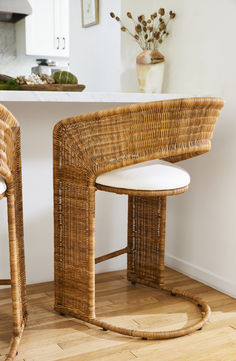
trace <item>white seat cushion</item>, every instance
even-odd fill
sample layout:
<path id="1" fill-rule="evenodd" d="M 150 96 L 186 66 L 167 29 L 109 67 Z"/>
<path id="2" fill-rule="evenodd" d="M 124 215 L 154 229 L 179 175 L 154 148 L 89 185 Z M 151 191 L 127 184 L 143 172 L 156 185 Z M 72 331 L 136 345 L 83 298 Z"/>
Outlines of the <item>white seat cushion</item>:
<path id="1" fill-rule="evenodd" d="M 180 188 L 187 186 L 190 182 L 190 175 L 186 171 L 179 167 L 171 163 L 157 159 L 148 161 L 118 169 L 99 175 L 96 180 L 96 183 L 102 185 L 111 187 L 135 190 L 170 190 Z"/>
<path id="2" fill-rule="evenodd" d="M 7 187 L 6 188 L 6 184 L 3 178 L 0 176 L 0 195 L 4 193 L 5 192 Z"/>

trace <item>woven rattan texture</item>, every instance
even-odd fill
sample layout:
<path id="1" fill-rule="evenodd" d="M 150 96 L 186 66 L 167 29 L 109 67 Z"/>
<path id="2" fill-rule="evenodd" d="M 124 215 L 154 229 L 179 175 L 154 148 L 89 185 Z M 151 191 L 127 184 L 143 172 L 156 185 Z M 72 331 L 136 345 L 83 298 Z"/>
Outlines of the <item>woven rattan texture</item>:
<path id="1" fill-rule="evenodd" d="M 213 132 L 223 101 L 219 98 L 188 98 L 139 104 L 92 113 L 69 118 L 61 121 L 55 126 L 53 138 L 54 144 L 54 206 L 55 252 L 55 309 L 61 312 L 73 314 L 80 318 L 89 320 L 95 324 L 103 324 L 95 319 L 95 241 L 94 237 L 95 217 L 95 182 L 98 175 L 111 170 L 148 160 L 159 158 L 175 162 L 202 154 L 210 150 Z M 163 284 L 163 259 L 164 247 L 165 197 L 158 199 L 158 206 L 153 207 L 152 200 L 140 200 L 135 197 L 141 195 L 132 193 L 129 203 L 133 202 L 138 206 L 133 215 L 129 206 L 129 224 L 138 228 L 137 218 L 143 206 L 146 210 L 152 209 L 150 220 L 139 219 L 140 225 L 146 228 L 157 219 L 159 223 L 157 227 L 160 235 L 157 244 L 148 245 L 149 236 L 157 229 L 149 230 L 144 239 L 135 240 L 135 244 L 143 251 L 138 255 L 130 251 L 133 247 L 134 238 L 130 226 L 128 241 L 128 278 L 133 279 L 147 281 L 155 286 Z M 159 250 L 159 261 L 155 256 L 151 257 L 150 253 L 154 248 Z M 151 259 L 152 264 L 144 270 Z"/>
<path id="2" fill-rule="evenodd" d="M 128 275 L 128 280 L 135 282 L 139 279 L 145 281 L 145 285 L 149 282 L 157 283 L 157 285 L 164 285 L 164 261 L 165 239 L 166 204 L 166 197 L 129 197 L 128 210 Z"/>
<path id="3" fill-rule="evenodd" d="M 21 162 L 20 126 L 13 116 L 4 106 L 0 105 L 0 175 L 4 178 L 7 185 L 7 190 L 5 196 L 7 197 L 8 217 L 9 238 L 10 264 L 11 277 L 10 281 L 12 292 L 12 306 L 13 328 L 13 335 L 9 353 L 5 360 L 12 360 L 16 354 L 24 327 L 27 316 L 26 301 L 24 247 L 23 222 L 22 197 Z"/>

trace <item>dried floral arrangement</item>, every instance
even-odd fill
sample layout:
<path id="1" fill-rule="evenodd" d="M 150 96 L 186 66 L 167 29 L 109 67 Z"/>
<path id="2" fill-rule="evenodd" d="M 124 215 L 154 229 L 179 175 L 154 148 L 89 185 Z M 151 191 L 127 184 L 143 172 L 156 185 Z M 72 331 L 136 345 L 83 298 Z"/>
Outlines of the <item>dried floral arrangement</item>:
<path id="1" fill-rule="evenodd" d="M 169 21 L 175 18 L 176 14 L 172 11 L 169 11 L 169 15 L 167 19 L 166 12 L 164 8 L 160 8 L 158 11 L 150 15 L 150 18 L 146 19 L 144 15 L 137 16 L 137 20 L 135 20 L 131 13 L 132 12 L 127 12 L 127 17 L 132 20 L 134 24 L 135 30 L 134 34 L 130 32 L 130 31 L 123 23 L 120 18 L 121 17 L 116 16 L 112 11 L 109 15 L 121 24 L 121 31 L 126 32 L 136 41 L 143 51 L 146 50 L 157 50 L 159 45 L 162 44 L 165 39 L 169 36 L 168 27 Z"/>

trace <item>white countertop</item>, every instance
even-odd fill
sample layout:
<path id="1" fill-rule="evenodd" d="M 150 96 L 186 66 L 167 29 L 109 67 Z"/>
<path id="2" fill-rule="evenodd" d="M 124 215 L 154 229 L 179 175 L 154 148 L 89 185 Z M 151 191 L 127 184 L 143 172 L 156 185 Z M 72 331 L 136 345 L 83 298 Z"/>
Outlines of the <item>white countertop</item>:
<path id="1" fill-rule="evenodd" d="M 50 92 L 46 91 L 0 91 L 0 102 L 71 102 L 94 103 L 128 103 L 145 102 L 154 101 L 177 98 L 190 97 L 190 95 L 178 94 L 168 94 L 134 93 L 125 92 L 121 93 L 117 92 L 110 93 L 106 92 L 60 92 L 54 91 Z"/>

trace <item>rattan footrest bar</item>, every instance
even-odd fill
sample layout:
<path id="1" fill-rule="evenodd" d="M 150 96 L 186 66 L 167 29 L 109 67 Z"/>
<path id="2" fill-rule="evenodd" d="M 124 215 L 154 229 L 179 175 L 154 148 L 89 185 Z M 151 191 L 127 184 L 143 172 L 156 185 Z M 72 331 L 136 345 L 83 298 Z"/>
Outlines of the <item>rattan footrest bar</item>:
<path id="1" fill-rule="evenodd" d="M 3 285 L 11 285 L 11 280 L 7 279 L 0 279 L 0 283 L 1 287 Z"/>
<path id="2" fill-rule="evenodd" d="M 113 258 L 117 257 L 123 254 L 127 253 L 127 247 L 124 248 L 119 250 L 118 250 L 108 254 L 104 255 L 100 257 L 97 257 L 95 260 L 95 264 L 97 264 L 110 259 Z"/>

